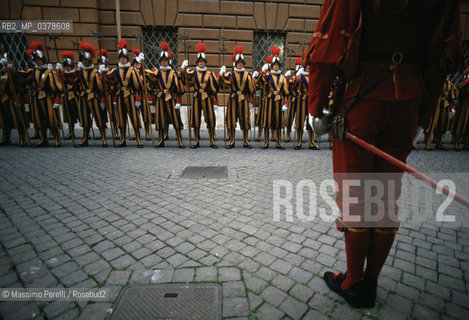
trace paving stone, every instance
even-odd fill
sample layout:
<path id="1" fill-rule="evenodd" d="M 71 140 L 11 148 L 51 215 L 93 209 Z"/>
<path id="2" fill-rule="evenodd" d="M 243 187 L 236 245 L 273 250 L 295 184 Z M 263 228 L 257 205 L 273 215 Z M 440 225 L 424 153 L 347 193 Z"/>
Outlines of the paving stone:
<path id="1" fill-rule="evenodd" d="M 221 281 L 237 281 L 241 280 L 241 277 L 240 270 L 236 268 L 232 267 L 224 267 L 218 269 L 219 279 Z"/>
<path id="2" fill-rule="evenodd" d="M 287 315 L 294 319 L 300 319 L 304 313 L 308 310 L 308 306 L 307 305 L 296 300 L 291 297 L 288 296 L 283 302 L 280 306 L 280 310 L 284 311 Z"/>
<path id="3" fill-rule="evenodd" d="M 215 281 L 217 278 L 217 269 L 213 267 L 199 267 L 201 268 L 196 268 L 195 279 L 196 283 L 197 282 Z"/>
<path id="4" fill-rule="evenodd" d="M 284 315 L 284 313 L 275 307 L 267 303 L 265 303 L 257 310 L 256 315 L 256 317 L 260 320 L 281 320 Z"/>
<path id="5" fill-rule="evenodd" d="M 129 271 L 113 271 L 111 273 L 106 281 L 106 285 L 123 285 L 127 284 L 128 281 L 130 276 L 131 276 L 131 272 Z"/>
<path id="6" fill-rule="evenodd" d="M 260 295 L 261 297 L 269 303 L 276 307 L 279 307 L 280 305 L 284 300 L 287 296 L 288 295 L 284 292 L 274 287 L 270 286 L 265 289 Z"/>
<path id="7" fill-rule="evenodd" d="M 193 268 L 189 268 L 191 269 L 178 269 L 174 271 L 173 280 L 173 282 L 192 282 L 194 279 L 194 273 L 195 273 Z"/>
<path id="8" fill-rule="evenodd" d="M 248 316 L 249 312 L 249 309 L 248 302 L 247 298 L 233 297 L 234 298 L 226 297 L 228 298 L 223 298 L 223 317 Z"/>

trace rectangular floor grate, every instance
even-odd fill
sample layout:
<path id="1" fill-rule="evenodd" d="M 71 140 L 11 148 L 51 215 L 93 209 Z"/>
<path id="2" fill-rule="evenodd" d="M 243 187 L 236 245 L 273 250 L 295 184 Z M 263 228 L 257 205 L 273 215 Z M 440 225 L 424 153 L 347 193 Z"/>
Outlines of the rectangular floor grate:
<path id="1" fill-rule="evenodd" d="M 190 320 L 198 320 L 221 319 L 221 286 L 217 284 L 154 284 L 150 285 L 133 285 L 126 287 L 119 297 L 117 304 L 112 313 L 109 320 L 144 320 L 148 319 L 159 320 Z"/>
<path id="2" fill-rule="evenodd" d="M 227 179 L 227 166 L 187 166 L 184 170 L 181 176 L 182 178 L 193 179 Z"/>

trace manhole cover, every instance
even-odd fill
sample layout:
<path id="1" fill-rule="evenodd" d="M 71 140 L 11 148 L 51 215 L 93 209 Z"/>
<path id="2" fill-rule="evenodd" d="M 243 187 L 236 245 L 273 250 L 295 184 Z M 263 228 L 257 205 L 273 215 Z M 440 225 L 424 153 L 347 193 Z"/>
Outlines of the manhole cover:
<path id="1" fill-rule="evenodd" d="M 143 320 L 150 319 L 154 320 L 207 319 L 221 319 L 221 287 L 217 284 L 157 284 L 153 285 L 132 285 L 124 289 L 119 298 L 117 304 L 110 317 L 110 320 L 124 319 L 135 320 Z"/>
<path id="2" fill-rule="evenodd" d="M 227 178 L 227 166 L 203 166 L 199 167 L 193 166 L 189 166 L 184 169 L 182 174 L 182 178 L 195 179 L 222 179 Z"/>

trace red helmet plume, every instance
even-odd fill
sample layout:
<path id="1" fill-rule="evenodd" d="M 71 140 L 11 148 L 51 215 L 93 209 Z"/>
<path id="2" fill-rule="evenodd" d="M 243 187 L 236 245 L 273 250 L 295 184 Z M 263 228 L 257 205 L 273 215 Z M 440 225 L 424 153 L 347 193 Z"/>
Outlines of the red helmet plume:
<path id="1" fill-rule="evenodd" d="M 243 52 L 244 52 L 244 48 L 243 47 L 239 45 L 234 47 L 234 53 L 232 56 L 232 62 L 235 63 L 236 63 L 241 60 L 241 61 L 245 62 Z"/>
<path id="2" fill-rule="evenodd" d="M 74 54 L 72 51 L 65 50 L 61 52 L 61 55 L 63 59 L 69 58 L 70 59 L 73 61 L 75 59 Z"/>
<path id="3" fill-rule="evenodd" d="M 207 50 L 206 47 L 207 46 L 203 43 L 199 43 L 196 45 L 196 49 L 198 53 L 203 52 L 205 54 Z"/>
<path id="4" fill-rule="evenodd" d="M 109 57 L 109 53 L 108 50 L 104 49 L 100 49 L 100 51 L 99 49 L 97 53 L 99 57 L 104 56 L 107 58 Z"/>
<path id="5" fill-rule="evenodd" d="M 132 48 L 132 51 L 135 56 L 138 56 L 141 52 L 141 51 L 135 48 Z"/>
<path id="6" fill-rule="evenodd" d="M 96 56 L 96 51 L 94 47 L 90 44 L 86 42 L 82 41 L 80 41 L 79 46 L 82 51 L 86 51 L 90 53 L 91 54 L 91 58 L 95 58 Z"/>
<path id="7" fill-rule="evenodd" d="M 125 39 L 121 39 L 120 41 L 119 39 L 118 46 L 118 50 L 127 49 L 128 45 L 127 41 Z"/>
<path id="8" fill-rule="evenodd" d="M 43 52 L 47 51 L 46 50 L 43 43 L 39 41 L 32 41 L 34 42 L 30 42 L 30 44 L 29 48 L 34 50 L 41 50 Z"/>

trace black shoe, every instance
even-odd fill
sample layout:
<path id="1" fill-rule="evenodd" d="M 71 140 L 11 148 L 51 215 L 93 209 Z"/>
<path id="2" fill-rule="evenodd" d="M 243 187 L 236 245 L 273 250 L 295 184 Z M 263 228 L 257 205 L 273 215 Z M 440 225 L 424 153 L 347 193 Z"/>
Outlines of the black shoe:
<path id="1" fill-rule="evenodd" d="M 243 147 L 249 149 L 253 149 L 253 147 L 249 144 L 244 144 Z"/>
<path id="2" fill-rule="evenodd" d="M 276 146 L 276 148 L 281 150 L 285 150 L 285 147 L 281 146 L 283 145 L 280 145 Z"/>
<path id="3" fill-rule="evenodd" d="M 261 149 L 263 149 L 263 150 L 268 148 L 269 147 L 268 143 L 267 145 L 263 145 L 262 144 Z"/>
<path id="4" fill-rule="evenodd" d="M 180 149 L 184 149 L 186 147 L 184 145 L 180 145 L 178 146 Z"/>
<path id="5" fill-rule="evenodd" d="M 298 146 L 294 146 L 296 147 L 293 149 L 298 150 L 302 149 L 302 146 L 296 145 Z"/>
<path id="6" fill-rule="evenodd" d="M 199 143 L 198 143 L 191 145 L 191 149 L 195 149 L 199 147 Z"/>
<path id="7" fill-rule="evenodd" d="M 324 279 L 328 287 L 333 291 L 343 297 L 348 304 L 355 308 L 373 308 L 375 304 L 376 298 L 376 284 L 372 284 L 371 281 L 362 280 L 355 284 L 350 287 L 349 289 L 345 290 L 341 288 L 341 284 L 345 279 L 345 274 L 339 273 L 335 274 L 329 271 L 324 273 Z"/>
<path id="8" fill-rule="evenodd" d="M 156 148 L 166 147 L 165 146 L 164 140 L 154 146 Z"/>
<path id="9" fill-rule="evenodd" d="M 48 141 L 45 139 L 41 140 L 40 139 L 39 143 L 38 143 L 32 147 L 35 147 L 33 148 L 45 147 L 49 145 Z"/>
<path id="10" fill-rule="evenodd" d="M 235 147 L 235 146 L 234 142 L 233 144 L 229 144 L 225 147 L 228 149 L 231 149 Z"/>
<path id="11" fill-rule="evenodd" d="M 214 149 L 218 148 L 217 147 L 217 145 L 215 144 L 211 144 L 210 147 Z"/>
<path id="12" fill-rule="evenodd" d="M 87 147 L 89 144 L 87 139 L 86 141 L 83 141 L 81 142 L 76 146 L 81 147 Z"/>
<path id="13" fill-rule="evenodd" d="M 312 150 L 319 150 L 319 147 L 315 145 L 307 147 Z"/>
<path id="14" fill-rule="evenodd" d="M 103 143 L 102 146 L 103 148 L 107 148 L 108 147 L 107 143 Z"/>
<path id="15" fill-rule="evenodd" d="M 116 146 L 116 148 L 126 147 L 127 146 L 126 141 L 125 141 L 118 143 Z"/>

